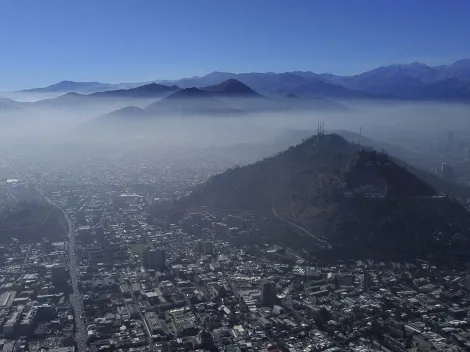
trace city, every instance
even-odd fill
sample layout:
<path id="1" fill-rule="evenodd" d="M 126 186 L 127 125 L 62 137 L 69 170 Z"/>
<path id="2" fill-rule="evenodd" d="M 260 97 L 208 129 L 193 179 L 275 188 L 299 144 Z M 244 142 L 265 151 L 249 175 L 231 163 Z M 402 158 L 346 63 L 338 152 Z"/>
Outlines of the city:
<path id="1" fill-rule="evenodd" d="M 465 271 L 437 268 L 424 261 L 404 263 L 367 260 L 345 261 L 327 265 L 314 264 L 306 252 L 260 241 L 260 233 L 248 213 L 241 216 L 208 208 L 188 209 L 179 222 L 157 221 L 151 212 L 161 201 L 186 181 L 174 177 L 178 172 L 165 172 L 157 182 L 162 187 L 158 191 L 142 188 L 139 178 L 147 178 L 148 166 L 142 162 L 138 168 L 127 165 L 126 169 L 133 169 L 132 179 L 121 173 L 117 180 L 113 168 L 124 168 L 124 164 L 89 163 L 86 172 L 66 164 L 66 160 L 54 159 L 55 168 L 47 164 L 49 171 L 45 178 L 39 163 L 33 168 L 19 168 L 27 164 L 25 154 L 3 159 L 1 176 L 15 181 L 3 184 L 7 189 L 4 204 L 29 199 L 46 202 L 51 208 L 63 212 L 61 219 L 62 231 L 34 242 L 23 243 L 14 238 L 2 246 L 1 303 L 2 346 L 4 351 L 52 351 L 56 352 L 117 350 L 144 351 L 212 350 L 217 351 L 427 351 L 462 351 L 468 349 L 470 293 L 470 279 Z M 100 176 L 100 182 L 89 182 L 88 172 Z M 66 168 L 68 172 L 67 182 L 57 182 Z"/>

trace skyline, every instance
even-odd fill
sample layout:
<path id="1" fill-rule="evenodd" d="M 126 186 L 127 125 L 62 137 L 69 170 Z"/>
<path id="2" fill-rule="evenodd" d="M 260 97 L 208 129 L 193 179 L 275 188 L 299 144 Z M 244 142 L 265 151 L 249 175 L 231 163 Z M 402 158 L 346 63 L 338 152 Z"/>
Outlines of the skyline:
<path id="1" fill-rule="evenodd" d="M 300 0 L 292 2 L 278 1 L 240 1 L 236 3 L 208 0 L 196 3 L 182 0 L 153 2 L 149 1 L 130 2 L 105 0 L 98 2 L 87 0 L 76 3 L 65 3 L 58 0 L 43 2 L 22 0 L 3 2 L 0 17 L 0 39 L 6 48 L 0 56 L 0 91 L 15 90 L 46 86 L 65 80 L 82 81 L 97 81 L 109 83 L 140 82 L 205 75 L 213 71 L 244 72 L 282 72 L 299 70 L 347 75 L 360 73 L 381 66 L 398 63 L 422 62 L 431 65 L 448 64 L 470 56 L 466 41 L 470 28 L 466 15 L 470 9 L 470 3 L 458 0 L 446 5 L 439 1 L 384 1 L 378 4 L 360 0 L 352 3 L 340 1 L 314 2 Z"/>

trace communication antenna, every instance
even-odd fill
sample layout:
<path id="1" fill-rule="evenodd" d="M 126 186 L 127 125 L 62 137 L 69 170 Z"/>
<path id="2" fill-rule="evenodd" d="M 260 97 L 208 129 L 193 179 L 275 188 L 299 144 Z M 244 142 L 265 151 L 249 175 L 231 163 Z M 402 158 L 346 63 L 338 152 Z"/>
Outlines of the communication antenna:
<path id="1" fill-rule="evenodd" d="M 362 126 L 360 126 L 360 130 L 359 141 L 359 146 L 361 146 L 362 132 Z"/>

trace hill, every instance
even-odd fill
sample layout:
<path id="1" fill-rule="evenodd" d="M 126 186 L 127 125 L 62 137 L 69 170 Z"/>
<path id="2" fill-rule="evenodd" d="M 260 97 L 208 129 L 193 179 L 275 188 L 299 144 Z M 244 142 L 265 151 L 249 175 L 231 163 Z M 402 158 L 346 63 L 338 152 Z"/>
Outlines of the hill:
<path id="1" fill-rule="evenodd" d="M 21 109 L 21 103 L 20 103 L 8 98 L 1 98 L 0 96 L 0 112 L 17 111 L 15 110 Z"/>
<path id="2" fill-rule="evenodd" d="M 229 79 L 219 84 L 208 86 L 201 88 L 203 90 L 211 93 L 214 95 L 224 96 L 231 97 L 238 97 L 255 98 L 262 97 L 262 95 L 258 93 L 245 84 L 235 79 Z"/>
<path id="3" fill-rule="evenodd" d="M 133 106 L 129 106 L 124 108 L 116 110 L 110 113 L 101 116 L 85 123 L 89 124 L 95 121 L 92 120 L 99 120 L 103 122 L 108 122 L 110 123 L 115 122 L 118 120 L 136 119 L 141 118 L 146 116 L 144 109 L 137 107 Z"/>
<path id="4" fill-rule="evenodd" d="M 383 98 L 380 96 L 375 96 L 369 93 L 350 89 L 340 85 L 330 83 L 318 78 L 305 79 L 305 82 L 294 86 L 279 87 L 275 92 L 282 95 L 289 94 L 294 94 L 301 97 L 313 97 L 336 98 L 346 99 L 361 98 L 368 99 Z"/>
<path id="5" fill-rule="evenodd" d="M 210 93 L 197 88 L 187 88 L 178 91 L 148 106 L 144 111 L 149 116 L 158 116 L 162 117 L 176 115 L 181 117 L 198 115 L 205 116 L 227 116 L 244 115 L 243 111 L 234 108 L 227 104 Z"/>
<path id="6" fill-rule="evenodd" d="M 105 83 L 95 82 L 81 82 L 69 81 L 65 80 L 46 87 L 36 88 L 24 90 L 21 92 L 40 93 L 66 93 L 70 92 L 83 93 L 89 93 L 111 89 L 115 85 Z"/>
<path id="7" fill-rule="evenodd" d="M 66 222 L 61 212 L 46 202 L 38 201 L 32 201 L 28 202 L 21 202 L 15 206 L 5 209 L 0 212 L 0 243 L 9 243 L 13 237 L 24 243 L 39 242 L 44 238 L 48 238 L 54 240 L 66 240 Z"/>
<path id="8" fill-rule="evenodd" d="M 208 92 L 224 101 L 231 106 L 240 110 L 252 113 L 276 113 L 288 111 L 326 110 L 339 111 L 344 111 L 348 109 L 345 106 L 337 102 L 325 98 L 319 97 L 303 98 L 293 94 L 289 94 L 284 97 L 266 97 L 260 94 L 245 84 L 235 79 L 229 79 L 219 84 L 200 88 L 202 90 Z"/>
<path id="9" fill-rule="evenodd" d="M 210 93 L 196 88 L 188 88 L 180 90 L 161 99 L 144 108 L 133 106 L 128 106 L 94 118 L 85 122 L 78 127 L 77 132 L 89 134 L 92 130 L 99 135 L 102 133 L 114 133 L 118 130 L 120 135 L 125 136 L 127 131 L 130 134 L 143 134 L 147 135 L 159 127 L 155 122 L 167 119 L 201 117 L 228 117 L 245 116 L 246 113 L 227 104 Z"/>
<path id="10" fill-rule="evenodd" d="M 387 155 L 370 150 L 364 150 L 335 134 L 313 136 L 302 143 L 274 156 L 245 167 L 231 169 L 213 177 L 206 183 L 198 187 L 186 198 L 181 201 L 185 204 L 194 204 L 229 209 L 255 209 L 260 215 L 274 220 L 279 218 L 303 228 L 312 235 L 307 244 L 304 239 L 297 242 L 278 234 L 277 239 L 298 247 L 315 246 L 323 248 L 322 253 L 327 252 L 330 258 L 370 258 L 384 260 L 407 260 L 419 258 L 442 262 L 464 259 L 470 252 L 470 243 L 467 236 L 470 226 L 470 216 L 467 210 L 457 202 L 438 193 L 434 188 L 397 163 Z"/>
<path id="11" fill-rule="evenodd" d="M 89 95 L 89 97 L 98 98 L 151 98 L 160 97 L 165 95 L 179 90 L 180 88 L 174 85 L 170 86 L 154 83 L 148 84 L 129 89 L 109 90 L 107 91 L 94 93 Z"/>
<path id="12" fill-rule="evenodd" d="M 110 90 L 127 89 L 143 85 L 145 83 L 125 83 L 115 84 L 96 82 L 81 82 L 64 80 L 46 87 L 42 87 L 23 90 L 20 92 L 31 93 L 68 93 L 73 92 L 77 93 L 88 94 Z"/>
<path id="13" fill-rule="evenodd" d="M 78 106 L 89 103 L 89 96 L 85 94 L 82 94 L 74 92 L 70 92 L 65 94 L 52 98 L 45 99 L 34 102 L 24 103 L 31 107 L 37 107 L 58 108 L 68 107 L 75 108 Z"/>
<path id="14" fill-rule="evenodd" d="M 81 108 L 85 105 L 108 104 L 108 100 L 112 99 L 116 101 L 123 101 L 121 102 L 143 100 L 163 97 L 171 93 L 178 91 L 180 87 L 174 86 L 168 86 L 155 83 L 144 85 L 128 89 L 111 90 L 87 94 L 82 94 L 74 92 L 67 93 L 54 98 L 40 100 L 36 102 L 27 104 L 30 105 L 44 107 L 77 107 L 78 104 Z"/>

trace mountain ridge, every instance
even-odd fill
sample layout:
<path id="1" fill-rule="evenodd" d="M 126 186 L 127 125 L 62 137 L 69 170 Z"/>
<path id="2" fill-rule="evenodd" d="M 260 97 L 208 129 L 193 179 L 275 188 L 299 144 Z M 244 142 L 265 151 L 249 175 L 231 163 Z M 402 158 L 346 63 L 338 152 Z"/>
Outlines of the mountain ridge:
<path id="1" fill-rule="evenodd" d="M 24 90 L 23 92 L 63 92 L 92 93 L 113 90 L 125 90 L 152 83 L 189 88 L 194 87 L 199 88 L 218 85 L 225 81 L 232 79 L 238 80 L 260 94 L 271 96 L 282 96 L 288 94 L 303 95 L 307 97 L 319 97 L 349 99 L 388 99 L 392 98 L 418 100 L 470 101 L 470 93 L 467 86 L 470 81 L 470 59 L 462 59 L 448 65 L 431 66 L 417 62 L 406 64 L 394 64 L 386 66 L 382 66 L 354 75 L 339 75 L 319 73 L 308 71 L 295 71 L 279 73 L 267 72 L 236 73 L 215 71 L 203 76 L 197 76 L 173 80 L 157 80 L 139 83 L 126 83 L 114 84 L 95 82 L 85 82 L 63 81 L 47 87 Z"/>
<path id="2" fill-rule="evenodd" d="M 168 95 L 163 98 L 152 103 L 143 109 L 132 106 L 121 108 L 95 118 L 101 120 L 113 118 L 125 119 L 128 112 L 130 120 L 146 117 L 185 115 L 192 116 L 202 115 L 209 116 L 243 116 L 251 113 L 274 112 L 300 110 L 304 111 L 311 110 L 321 110 L 344 111 L 347 107 L 324 98 L 301 98 L 293 99 L 288 97 L 278 98 L 266 98 L 241 82 L 230 78 L 218 85 L 199 88 L 194 87 L 181 89 Z"/>

